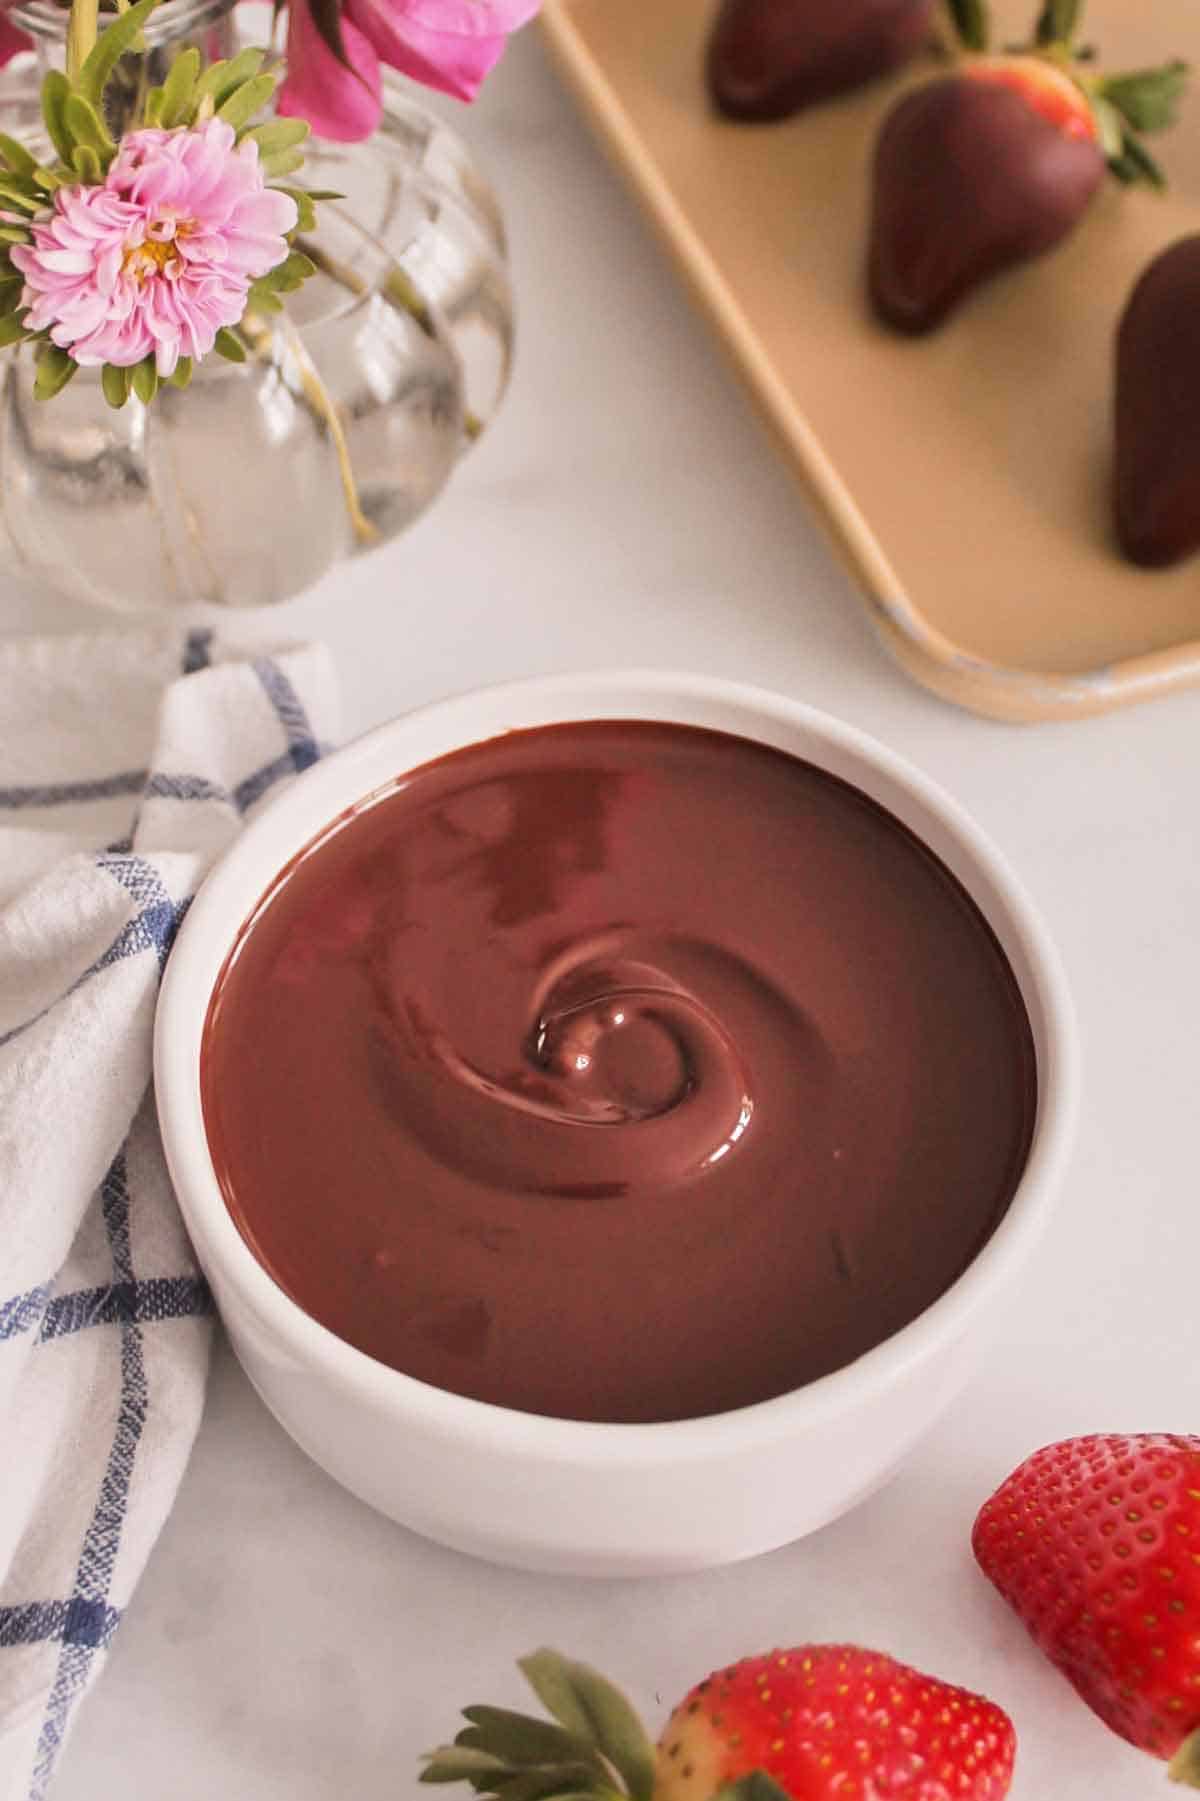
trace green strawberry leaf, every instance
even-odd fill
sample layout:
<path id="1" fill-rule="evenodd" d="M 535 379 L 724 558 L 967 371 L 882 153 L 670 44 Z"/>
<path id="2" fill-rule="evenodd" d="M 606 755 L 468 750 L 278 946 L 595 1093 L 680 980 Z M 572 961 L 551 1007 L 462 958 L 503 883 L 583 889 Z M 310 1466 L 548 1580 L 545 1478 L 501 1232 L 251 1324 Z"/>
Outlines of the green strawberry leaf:
<path id="1" fill-rule="evenodd" d="M 955 32 L 964 49 L 980 52 L 987 50 L 990 39 L 990 20 L 986 0 L 946 0 Z"/>
<path id="2" fill-rule="evenodd" d="M 100 34 L 79 72 L 78 90 L 81 96 L 98 108 L 102 103 L 105 88 L 122 55 L 134 48 L 142 27 L 160 0 L 137 0 Z"/>
<path id="3" fill-rule="evenodd" d="M 131 368 L 105 364 L 101 371 L 101 383 L 104 396 L 110 407 L 117 410 L 124 406 L 129 397 L 133 372 Z"/>
<path id="4" fill-rule="evenodd" d="M 1040 47 L 1055 45 L 1070 46 L 1082 16 L 1084 0 L 1045 0 L 1035 30 L 1035 42 Z"/>
<path id="5" fill-rule="evenodd" d="M 1156 132 L 1167 128 L 1175 122 L 1180 102 L 1187 87 L 1191 72 L 1188 63 L 1177 60 L 1158 68 L 1130 72 L 1104 78 L 1097 83 L 1098 92 L 1117 111 L 1128 126 L 1138 132 Z"/>
<path id="6" fill-rule="evenodd" d="M 595 1746 L 626 1783 L 632 1801 L 650 1801 L 654 1784 L 655 1754 L 639 1719 L 624 1696 L 596 1671 L 581 1663 L 573 1662 L 546 1648 L 519 1660 L 519 1666 L 545 1707 L 570 1731 Z"/>
<path id="7" fill-rule="evenodd" d="M 62 390 L 78 371 L 79 366 L 67 352 L 51 344 L 47 344 L 38 356 L 37 369 L 34 386 L 35 399 L 44 400 L 52 398 Z"/>
<path id="8" fill-rule="evenodd" d="M 441 1746 L 426 1755 L 425 1768 L 421 1771 L 419 1781 L 426 1783 L 446 1783 L 468 1780 L 477 1775 L 493 1776 L 508 1772 L 509 1766 L 501 1759 L 487 1752 L 457 1745 Z"/>
<path id="9" fill-rule="evenodd" d="M 712 1801 L 790 1801 L 788 1793 L 763 1770 L 755 1769 L 736 1781 L 722 1786 L 712 1797 Z"/>
<path id="10" fill-rule="evenodd" d="M 0 317 L 0 349 L 22 341 L 29 335 L 23 322 L 24 314 L 10 313 Z"/>
<path id="11" fill-rule="evenodd" d="M 486 1706 L 470 1706 L 462 1711 L 471 1725 L 458 1734 L 456 1744 L 484 1751 L 522 1769 L 531 1765 L 583 1763 L 600 1770 L 599 1764 L 589 1740 L 550 1722 L 514 1711 Z"/>
<path id="12" fill-rule="evenodd" d="M 1166 188 L 1166 177 L 1156 161 L 1133 134 L 1124 132 L 1120 154 L 1109 158 L 1108 166 L 1112 174 L 1125 185 L 1145 185 L 1160 191 Z"/>
<path id="13" fill-rule="evenodd" d="M 172 375 L 168 379 L 169 385 L 181 390 L 187 388 L 191 381 L 193 372 L 193 363 L 191 358 L 180 356 Z"/>

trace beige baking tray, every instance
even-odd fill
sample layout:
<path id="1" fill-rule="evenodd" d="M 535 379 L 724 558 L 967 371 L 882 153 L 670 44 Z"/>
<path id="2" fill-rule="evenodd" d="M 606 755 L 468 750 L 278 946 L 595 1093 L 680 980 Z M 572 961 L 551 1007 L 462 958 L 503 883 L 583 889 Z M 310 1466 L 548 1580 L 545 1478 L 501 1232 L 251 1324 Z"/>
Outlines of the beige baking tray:
<path id="1" fill-rule="evenodd" d="M 553 0 L 542 17 L 550 41 L 588 115 L 631 182 L 752 390 L 860 585 L 884 642 L 911 675 L 946 698 L 984 714 L 1016 720 L 1085 715 L 1200 682 L 1200 557 L 1166 572 L 1140 572 L 1121 560 L 1111 540 L 1108 505 L 1112 342 L 1115 323 L 1136 276 L 1163 244 L 1200 225 L 1200 82 L 1177 130 L 1155 142 L 1173 185 L 1166 197 L 1109 185 L 1064 248 L 981 291 L 933 338 L 903 341 L 871 320 L 861 292 L 870 154 L 879 118 L 913 72 L 779 125 L 753 127 L 718 121 L 706 105 L 699 73 L 712 0 Z M 1091 0 L 1088 33 L 1111 66 L 1140 66 L 1181 53 L 1200 64 L 1200 14 L 1174 0 Z M 1000 41 L 1026 36 L 1035 4 L 995 6 Z"/>

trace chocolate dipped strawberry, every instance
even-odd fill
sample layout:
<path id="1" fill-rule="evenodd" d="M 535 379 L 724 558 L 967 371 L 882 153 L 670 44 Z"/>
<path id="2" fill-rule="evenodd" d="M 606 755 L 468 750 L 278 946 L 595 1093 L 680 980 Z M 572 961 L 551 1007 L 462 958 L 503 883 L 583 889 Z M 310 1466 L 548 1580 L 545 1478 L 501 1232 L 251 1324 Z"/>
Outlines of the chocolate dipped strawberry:
<path id="1" fill-rule="evenodd" d="M 779 120 L 811 104 L 858 87 L 901 65 L 929 39 L 936 0 L 722 0 L 709 38 L 705 68 L 709 92 L 718 111 L 742 122 Z"/>
<path id="2" fill-rule="evenodd" d="M 1045 254 L 1064 240 L 1083 216 L 1108 170 L 1121 181 L 1162 185 L 1162 175 L 1141 144 L 1140 134 L 1170 124 L 1188 75 L 1184 64 L 1108 78 L 1088 72 L 1075 43 L 1082 0 L 1046 0 L 1031 47 L 1016 53 L 987 55 L 988 22 L 976 0 L 954 0 L 965 53 L 953 71 L 904 95 L 884 121 L 875 151 L 868 271 L 869 298 L 882 321 L 914 335 L 935 328 L 973 289 L 997 273 Z"/>
<path id="3" fill-rule="evenodd" d="M 1114 511 L 1117 536 L 1126 556 L 1139 565 L 1162 568 L 1200 550 L 1200 233 L 1174 242 L 1151 263 L 1136 285 L 1120 320 L 1116 345 Z"/>

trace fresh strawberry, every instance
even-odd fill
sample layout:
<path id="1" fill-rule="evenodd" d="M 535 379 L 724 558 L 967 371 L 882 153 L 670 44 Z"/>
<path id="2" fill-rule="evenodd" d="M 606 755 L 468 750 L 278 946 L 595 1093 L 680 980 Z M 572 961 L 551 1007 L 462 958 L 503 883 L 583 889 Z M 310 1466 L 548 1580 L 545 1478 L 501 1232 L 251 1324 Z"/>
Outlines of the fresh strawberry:
<path id="1" fill-rule="evenodd" d="M 903 1796 L 906 1801 L 999 1801 L 1010 1792 L 1016 1737 L 1008 1716 L 993 1703 L 896 1662 L 892 1657 L 850 1646 L 810 1645 L 748 1658 L 703 1680 L 674 1709 L 655 1752 L 626 1700 L 594 1671 L 545 1650 L 521 1661 L 521 1669 L 558 1724 L 496 1709 L 467 1708 L 468 1726 L 452 1745 L 429 1754 L 422 1781 L 467 1780 L 479 1794 L 521 1801 L 707 1801 L 720 1792 L 723 1801 L 878 1801 Z"/>
<path id="2" fill-rule="evenodd" d="M 1106 1724 L 1131 1744 L 1171 1762 L 1174 1779 L 1200 1789 L 1200 1436 L 1086 1436 L 1047 1446 L 1021 1465 L 983 1507 L 974 1526 L 973 1549 L 981 1568 L 1016 1611 L 1040 1647 Z"/>
<path id="3" fill-rule="evenodd" d="M 875 150 L 868 278 L 871 301 L 882 320 L 914 334 L 932 329 L 977 285 L 1000 271 L 1046 253 L 1062 241 L 1082 217 L 1108 169 L 1121 180 L 1162 185 L 1162 174 L 1141 145 L 1139 133 L 1171 124 L 1189 72 L 1182 62 L 1121 77 L 1092 74 L 1074 42 L 1083 0 L 1046 0 L 1031 47 L 1017 54 L 987 55 L 988 23 L 980 0 L 951 0 L 966 51 L 954 71 L 907 93 L 886 116 Z"/>
<path id="4" fill-rule="evenodd" d="M 935 0 L 721 0 L 709 39 L 706 61 L 707 82 L 714 104 L 724 115 L 746 122 L 782 119 L 806 106 L 857 87 L 900 65 L 930 39 Z"/>

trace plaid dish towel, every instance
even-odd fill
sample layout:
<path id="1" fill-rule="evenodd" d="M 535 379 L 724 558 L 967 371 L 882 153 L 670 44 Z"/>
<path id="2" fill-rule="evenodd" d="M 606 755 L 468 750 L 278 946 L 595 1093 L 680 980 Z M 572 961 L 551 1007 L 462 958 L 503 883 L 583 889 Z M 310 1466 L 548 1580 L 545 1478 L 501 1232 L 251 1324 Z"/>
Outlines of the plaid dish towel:
<path id="1" fill-rule="evenodd" d="M 176 1493 L 201 1414 L 211 1328 L 211 1302 L 187 1242 L 167 1178 L 149 1094 L 152 1025 L 161 970 L 190 897 L 208 865 L 277 786 L 314 761 L 334 731 L 335 687 L 327 653 L 316 645 L 254 656 L 221 649 L 209 633 L 177 630 L 0 643 L 0 1796 L 5 1801 L 41 1801 L 77 1705 L 96 1673 Z"/>

